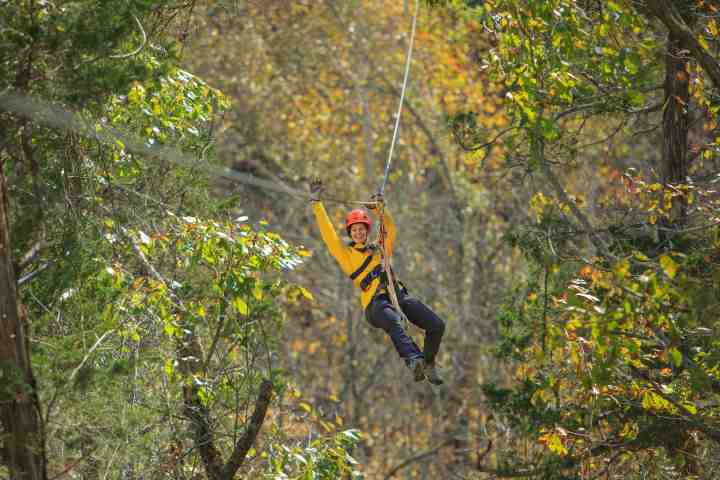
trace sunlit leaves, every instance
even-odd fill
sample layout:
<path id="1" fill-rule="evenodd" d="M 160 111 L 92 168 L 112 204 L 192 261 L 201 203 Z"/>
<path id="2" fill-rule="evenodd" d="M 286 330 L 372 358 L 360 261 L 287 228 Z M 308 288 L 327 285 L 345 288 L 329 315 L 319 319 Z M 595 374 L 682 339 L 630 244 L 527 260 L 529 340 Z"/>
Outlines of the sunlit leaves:
<path id="1" fill-rule="evenodd" d="M 206 140 L 206 133 L 215 117 L 229 107 L 229 100 L 219 91 L 210 87 L 203 81 L 188 72 L 175 68 L 158 81 L 144 85 L 138 82 L 134 83 L 125 97 L 117 97 L 112 101 L 113 108 L 108 114 L 114 124 L 129 124 L 152 145 L 160 143 L 170 143 L 196 151 L 199 143 Z"/>
<path id="2" fill-rule="evenodd" d="M 358 463 L 352 456 L 353 450 L 360 440 L 359 432 L 355 430 L 345 430 L 327 438 L 319 438 L 312 441 L 307 445 L 292 447 L 281 445 L 274 445 L 267 457 L 269 459 L 267 473 L 275 478 L 285 478 L 291 480 L 307 480 L 311 479 L 324 480 L 332 480 L 338 478 L 362 478 L 362 474 L 354 468 Z"/>
<path id="3" fill-rule="evenodd" d="M 247 316 L 249 312 L 249 309 L 247 303 L 240 297 L 236 297 L 231 301 L 232 305 L 235 309 L 240 315 Z"/>
<path id="4" fill-rule="evenodd" d="M 538 439 L 538 443 L 545 445 L 550 451 L 560 456 L 565 456 L 569 452 L 563 443 L 562 437 L 567 437 L 567 433 L 562 430 L 564 429 L 557 429 L 559 430 L 542 434 Z"/>

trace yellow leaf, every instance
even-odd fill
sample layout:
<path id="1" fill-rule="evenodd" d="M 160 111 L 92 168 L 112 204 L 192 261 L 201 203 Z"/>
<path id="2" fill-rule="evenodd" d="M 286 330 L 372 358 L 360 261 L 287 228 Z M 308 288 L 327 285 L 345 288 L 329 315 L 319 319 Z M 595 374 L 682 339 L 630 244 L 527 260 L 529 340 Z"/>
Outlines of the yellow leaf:
<path id="1" fill-rule="evenodd" d="M 677 264 L 673 261 L 671 257 L 667 255 L 660 256 L 660 266 L 670 279 L 672 279 L 675 277 L 677 270 Z"/>
<path id="2" fill-rule="evenodd" d="M 706 39 L 705 40 L 704 36 L 700 35 L 699 37 L 698 35 L 698 41 L 706 51 L 707 50 L 709 49 L 709 46 Z"/>
<path id="3" fill-rule="evenodd" d="M 263 294 L 262 287 L 257 283 L 255 283 L 253 290 L 253 297 L 259 301 L 263 299 Z"/>
<path id="4" fill-rule="evenodd" d="M 249 309 L 247 304 L 243 299 L 239 297 L 235 297 L 232 301 L 232 305 L 236 310 L 239 313 L 244 316 L 247 316 L 249 312 Z"/>
<path id="5" fill-rule="evenodd" d="M 302 295 L 307 299 L 311 301 L 315 299 L 314 298 L 310 291 L 302 287 L 298 287 L 299 290 Z"/>
<path id="6" fill-rule="evenodd" d="M 131 288 L 132 290 L 136 290 L 140 288 L 143 284 L 145 282 L 145 278 L 143 277 L 137 277 L 133 282 Z"/>
<path id="7" fill-rule="evenodd" d="M 144 99 L 145 95 L 145 90 L 139 83 L 135 83 L 129 92 L 127 97 L 129 102 L 132 104 L 138 104 Z"/>
<path id="8" fill-rule="evenodd" d="M 713 37 L 717 37 L 720 32 L 717 25 L 715 21 L 715 19 L 711 19 L 708 23 L 708 29 L 710 33 L 711 33 Z"/>
<path id="9" fill-rule="evenodd" d="M 625 259 L 621 261 L 615 266 L 614 270 L 617 276 L 621 278 L 625 278 L 629 273 L 630 265 L 628 260 L 626 259 Z"/>

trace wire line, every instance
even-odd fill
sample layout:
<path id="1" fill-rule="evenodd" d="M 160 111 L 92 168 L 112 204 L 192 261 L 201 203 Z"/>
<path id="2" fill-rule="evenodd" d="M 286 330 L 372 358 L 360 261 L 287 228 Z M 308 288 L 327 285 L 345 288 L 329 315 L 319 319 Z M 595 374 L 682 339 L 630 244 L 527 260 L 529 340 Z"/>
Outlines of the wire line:
<path id="1" fill-rule="evenodd" d="M 408 48 L 405 67 L 404 76 L 393 135 L 386 164 L 385 172 L 383 181 L 378 191 L 380 194 L 384 194 L 384 190 L 388 180 L 391 167 L 394 148 L 397 141 L 405 93 L 409 76 L 414 40 L 415 36 L 417 19 L 419 8 L 419 0 L 415 0 L 415 6 L 412 24 L 411 35 Z"/>

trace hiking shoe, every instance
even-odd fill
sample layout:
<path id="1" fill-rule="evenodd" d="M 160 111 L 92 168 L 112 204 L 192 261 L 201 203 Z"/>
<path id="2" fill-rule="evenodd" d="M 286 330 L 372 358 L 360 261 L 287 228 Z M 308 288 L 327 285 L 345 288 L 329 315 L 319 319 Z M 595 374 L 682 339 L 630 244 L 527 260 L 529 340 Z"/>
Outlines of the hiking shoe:
<path id="1" fill-rule="evenodd" d="M 424 370 L 424 362 L 422 358 L 415 358 L 413 359 L 406 360 L 406 364 L 413 374 L 414 381 L 418 382 L 422 381 L 426 378 Z"/>
<path id="2" fill-rule="evenodd" d="M 430 365 L 431 364 L 424 364 L 424 374 L 429 382 L 434 385 L 441 385 L 445 382 L 440 377 L 434 364 Z"/>

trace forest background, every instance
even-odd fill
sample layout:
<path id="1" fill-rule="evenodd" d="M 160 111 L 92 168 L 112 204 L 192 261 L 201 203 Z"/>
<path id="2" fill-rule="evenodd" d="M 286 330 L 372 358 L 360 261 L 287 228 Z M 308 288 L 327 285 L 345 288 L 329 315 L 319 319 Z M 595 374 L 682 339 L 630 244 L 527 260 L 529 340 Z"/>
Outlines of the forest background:
<path id="1" fill-rule="evenodd" d="M 0 0 L 0 361 L 0 479 L 380 478 L 715 479 L 720 471 L 720 376 L 718 195 L 720 49 L 717 2 L 702 0 L 487 0 L 438 0 L 420 3 L 411 74 L 386 199 L 400 230 L 394 265 L 410 290 L 443 316 L 448 325 L 439 362 L 446 385 L 437 389 L 413 383 L 386 337 L 366 324 L 353 289 L 319 241 L 306 193 L 308 179 L 320 175 L 332 199 L 366 200 L 380 185 L 390 144 L 415 3 L 408 0 L 325 1 Z M 327 202 L 338 227 L 349 205 Z"/>

